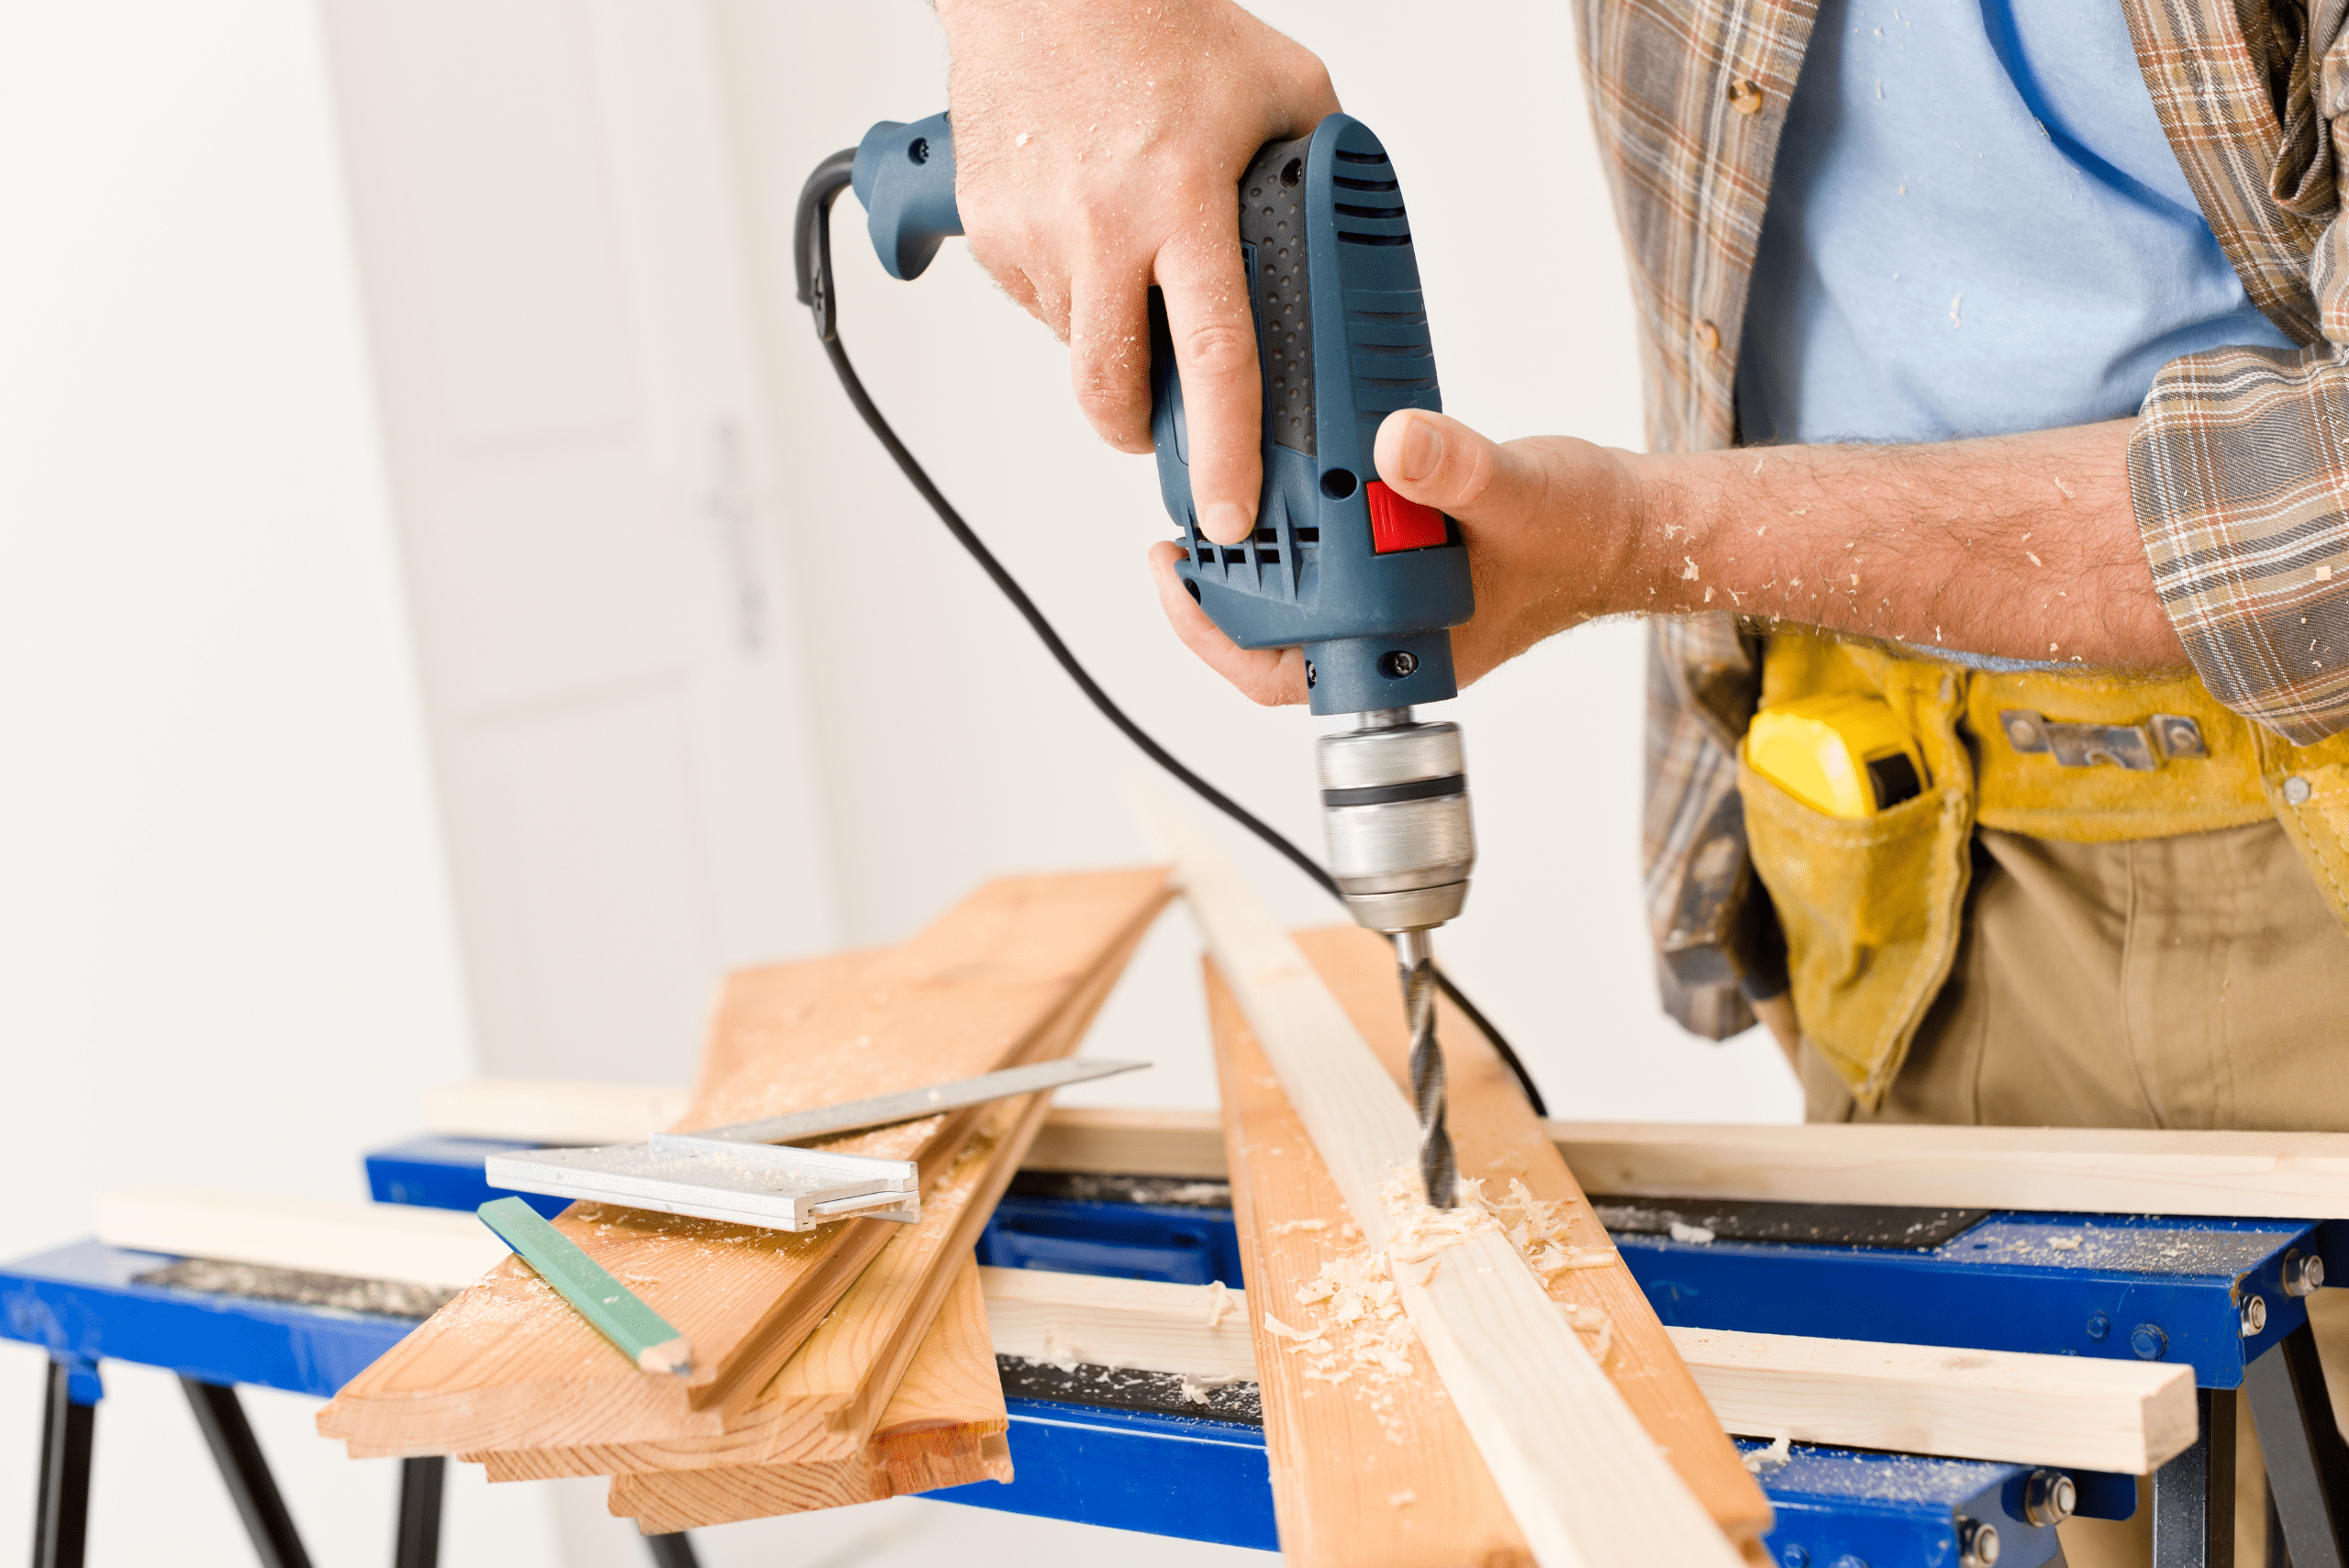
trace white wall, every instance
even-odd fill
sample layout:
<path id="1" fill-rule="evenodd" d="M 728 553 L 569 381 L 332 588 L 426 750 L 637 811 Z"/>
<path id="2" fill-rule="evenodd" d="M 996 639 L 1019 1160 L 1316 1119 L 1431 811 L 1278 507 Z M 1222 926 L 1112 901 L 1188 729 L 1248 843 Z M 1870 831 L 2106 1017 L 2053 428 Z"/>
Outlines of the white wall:
<path id="1" fill-rule="evenodd" d="M 360 1151 L 414 1130 L 422 1088 L 469 1071 L 470 1054 L 380 480 L 318 50 L 304 0 L 110 0 L 103 6 L 0 3 L 0 1049 L 8 1069 L 0 1111 L 0 1256 L 14 1257 L 88 1234 L 95 1191 L 143 1180 L 362 1197 Z M 250 1562 L 250 1550 L 173 1379 L 110 1362 L 99 1417 L 91 1560 L 98 1564 Z M 388 1551 L 392 1465 L 351 1463 L 310 1429 L 314 1401 L 262 1392 L 247 1402 L 318 1561 L 373 1563 Z M 14 1552 L 28 1539 L 42 1355 L 0 1345 L 0 1540 Z M 544 1499 L 491 1496 L 477 1481 L 452 1489 L 451 1561 L 549 1562 Z"/>
<path id="2" fill-rule="evenodd" d="M 808 169 L 881 117 L 914 119 L 942 106 L 943 39 L 919 0 L 823 6 L 716 0 L 725 35 L 781 433 L 788 528 L 792 529 L 848 940 L 898 940 L 980 877 L 1008 869 L 1143 857 L 1112 781 L 1139 756 L 1095 715 L 894 470 L 839 393 L 788 284 L 792 202 Z M 1324 55 L 1347 108 L 1375 127 L 1396 158 L 1410 206 L 1449 408 L 1498 435 L 1564 431 L 1629 446 L 1640 440 L 1632 328 L 1618 241 L 1579 89 L 1568 8 L 1523 1 L 1446 9 L 1440 48 L 1427 43 L 1428 8 L 1407 0 L 1264 0 L 1257 11 Z M 893 284 L 874 263 L 853 197 L 843 197 L 836 229 L 844 343 L 898 430 L 1109 689 L 1177 754 L 1319 855 L 1308 715 L 1253 709 L 1179 649 L 1156 613 L 1141 559 L 1168 531 L 1151 464 L 1097 443 L 1068 400 L 1064 351 L 993 289 L 956 242 L 916 284 Z M 1466 728 L 1483 856 L 1466 915 L 1440 943 L 1456 974 L 1518 1043 L 1561 1115 L 1728 1120 L 1799 1118 L 1790 1075 L 1759 1031 L 1723 1048 L 1688 1039 L 1656 1010 L 1636 880 L 1641 706 L 1637 627 L 1586 628 L 1490 678 L 1451 706 Z M 1104 1017 L 1102 1044 L 1151 1052 L 1162 1068 L 1069 1095 L 1106 1103 L 1212 1104 L 1190 932 L 1170 920 Z M 1234 829 L 1224 835 L 1280 914 L 1303 924 L 1343 917 L 1297 873 Z"/>

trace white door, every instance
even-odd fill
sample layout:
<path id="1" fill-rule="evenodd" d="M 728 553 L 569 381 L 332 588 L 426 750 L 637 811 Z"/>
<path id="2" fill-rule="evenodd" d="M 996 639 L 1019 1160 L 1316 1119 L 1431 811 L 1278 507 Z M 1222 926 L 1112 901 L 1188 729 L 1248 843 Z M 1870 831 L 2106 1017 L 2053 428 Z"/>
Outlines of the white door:
<path id="1" fill-rule="evenodd" d="M 800 688 L 783 531 L 774 525 L 731 177 L 704 10 L 679 0 L 323 0 L 409 594 L 483 1060 L 489 1072 L 678 1082 L 690 1075 L 713 983 L 727 967 L 832 945 L 834 909 Z"/>

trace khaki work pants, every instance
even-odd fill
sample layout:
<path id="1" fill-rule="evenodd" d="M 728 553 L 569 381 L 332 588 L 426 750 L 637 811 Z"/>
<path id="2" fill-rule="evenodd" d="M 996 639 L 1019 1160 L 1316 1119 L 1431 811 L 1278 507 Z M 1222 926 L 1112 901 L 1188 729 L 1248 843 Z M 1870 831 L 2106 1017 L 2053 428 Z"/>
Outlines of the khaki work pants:
<path id="1" fill-rule="evenodd" d="M 1954 966 L 1880 1111 L 1861 1114 L 1828 1062 L 1808 1049 L 1800 1064 L 1809 1119 L 1964 1124 L 2349 1131 L 2349 935 L 2319 896 L 2304 861 L 2277 825 L 2267 823 L 2176 838 L 2081 846 L 1987 830 L 1977 832 L 1965 922 Z M 2062 1528 L 2071 1568 L 2120 1568 L 2150 1562 L 2149 1508 L 2124 1525 L 2076 1519 Z M 2266 1481 L 2246 1405 L 2238 1411 L 2237 1564 L 2250 1568 L 2266 1562 Z M 2310 1299 L 2336 1414 L 2349 1429 L 2349 1290 L 2326 1289 Z"/>

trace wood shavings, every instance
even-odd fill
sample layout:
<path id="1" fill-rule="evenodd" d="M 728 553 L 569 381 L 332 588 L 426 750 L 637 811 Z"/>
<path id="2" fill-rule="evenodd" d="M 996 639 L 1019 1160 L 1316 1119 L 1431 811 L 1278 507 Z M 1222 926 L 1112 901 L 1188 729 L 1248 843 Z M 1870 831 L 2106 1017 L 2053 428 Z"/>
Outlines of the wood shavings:
<path id="1" fill-rule="evenodd" d="M 1750 1473 L 1759 1475 L 1777 1469 L 1789 1462 L 1791 1440 L 1789 1432 L 1781 1430 L 1767 1448 L 1742 1455 L 1742 1463 Z"/>
<path id="2" fill-rule="evenodd" d="M 1266 1329 L 1277 1336 L 1297 1341 L 1313 1340 L 1317 1336 L 1293 1327 L 1282 1321 L 1268 1309 L 1262 1314 L 1262 1322 Z"/>
<path id="3" fill-rule="evenodd" d="M 1207 1325 L 1212 1329 L 1219 1328 L 1227 1316 L 1233 1310 L 1234 1301 L 1232 1294 L 1222 1281 L 1219 1280 L 1212 1283 L 1208 1288 L 1207 1318 Z"/>
<path id="4" fill-rule="evenodd" d="M 1415 1490 L 1406 1488 L 1389 1495 L 1386 1498 L 1387 1504 L 1392 1507 L 1399 1508 L 1410 1506 L 1418 1501 Z"/>
<path id="5" fill-rule="evenodd" d="M 1681 576 L 1683 580 L 1696 580 L 1699 575 L 1699 570 L 1692 556 L 1684 554 L 1684 570 Z"/>
<path id="6" fill-rule="evenodd" d="M 1716 1233 L 1709 1228 L 1690 1225 L 1676 1219 L 1670 1222 L 1670 1233 L 1674 1240 L 1690 1244 L 1704 1245 L 1711 1243 L 1716 1238 Z"/>
<path id="7" fill-rule="evenodd" d="M 1312 1218 L 1288 1220 L 1277 1223 L 1268 1228 L 1268 1233 L 1275 1237 L 1285 1236 L 1299 1231 L 1317 1232 L 1326 1229 L 1328 1222 L 1323 1218 Z"/>

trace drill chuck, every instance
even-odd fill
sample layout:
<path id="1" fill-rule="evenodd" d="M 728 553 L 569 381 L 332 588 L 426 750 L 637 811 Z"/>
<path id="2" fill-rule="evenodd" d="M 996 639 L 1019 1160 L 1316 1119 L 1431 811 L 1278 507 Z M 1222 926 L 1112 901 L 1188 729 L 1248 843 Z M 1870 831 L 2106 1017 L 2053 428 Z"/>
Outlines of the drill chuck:
<path id="1" fill-rule="evenodd" d="M 1457 917 L 1463 907 L 1475 852 L 1460 728 L 1455 723 L 1414 723 L 1408 707 L 1364 713 L 1362 728 L 1322 736 L 1317 751 L 1330 870 L 1358 923 L 1388 933 L 1428 929 Z"/>

